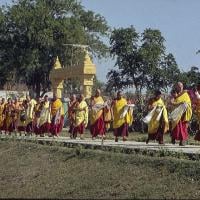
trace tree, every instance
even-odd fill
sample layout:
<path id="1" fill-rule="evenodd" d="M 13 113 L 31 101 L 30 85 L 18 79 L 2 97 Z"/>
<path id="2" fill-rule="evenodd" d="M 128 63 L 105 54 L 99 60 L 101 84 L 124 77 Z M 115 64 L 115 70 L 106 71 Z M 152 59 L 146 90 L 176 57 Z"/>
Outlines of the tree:
<path id="1" fill-rule="evenodd" d="M 106 87 L 105 89 L 105 83 L 99 80 L 98 79 L 96 75 L 95 75 L 93 84 L 92 93 L 95 94 L 95 91 L 98 89 L 100 89 L 103 94 L 105 94 L 106 90 L 105 92 Z"/>
<path id="2" fill-rule="evenodd" d="M 121 89 L 135 85 L 136 91 L 137 91 L 141 90 L 143 86 L 142 85 L 142 81 L 141 76 L 144 75 L 140 72 L 142 72 L 142 62 L 138 49 L 138 43 L 139 35 L 136 31 L 134 27 L 130 26 L 132 27 L 124 29 L 123 28 L 119 29 L 116 29 L 113 31 L 110 39 L 111 49 L 110 51 L 112 56 L 117 59 L 116 60 L 115 67 L 118 67 L 118 70 L 112 70 L 107 74 L 108 82 L 108 88 Z"/>
<path id="3" fill-rule="evenodd" d="M 0 38 L 4 36 L 4 40 L 0 40 L 0 53 L 2 56 L 0 62 L 1 65 L 0 74 L 5 70 L 16 72 L 17 81 L 22 81 L 26 83 L 30 90 L 32 90 L 39 96 L 41 91 L 44 93 L 50 89 L 49 74 L 54 62 L 55 57 L 58 55 L 61 60 L 62 65 L 78 65 L 83 59 L 84 53 L 77 48 L 74 48 L 62 45 L 75 43 L 82 44 L 86 44 L 90 46 L 90 51 L 96 56 L 102 57 L 106 55 L 108 49 L 104 43 L 102 38 L 108 36 L 109 32 L 109 28 L 106 21 L 102 16 L 91 11 L 86 11 L 80 3 L 75 0 L 19 0 L 14 2 L 11 6 L 5 9 L 2 8 L 5 14 L 5 28 L 0 33 Z M 5 32 L 7 33 L 5 38 Z"/>
<path id="4" fill-rule="evenodd" d="M 112 33 L 110 41 L 111 47 L 111 55 L 116 58 L 115 69 L 110 71 L 107 76 L 108 80 L 107 87 L 114 88 L 122 88 L 133 87 L 133 85 L 136 90 L 136 94 L 141 95 L 142 89 L 146 89 L 150 90 L 155 89 L 160 89 L 166 90 L 168 86 L 171 86 L 179 73 L 179 70 L 175 59 L 172 54 L 166 54 L 166 49 L 164 45 L 164 38 L 159 30 L 147 29 L 140 35 L 138 34 L 133 26 L 129 28 L 125 28 L 115 29 Z"/>
<path id="5" fill-rule="evenodd" d="M 63 88 L 64 86 L 64 89 L 63 93 L 65 97 L 66 94 L 66 96 L 68 95 L 69 97 L 69 94 L 77 94 L 81 92 L 81 84 L 79 80 L 74 78 L 75 79 L 68 78 L 70 79 L 65 80 L 64 83 Z"/>
<path id="6" fill-rule="evenodd" d="M 183 71 L 180 75 L 178 79 L 180 81 L 186 86 L 184 87 L 188 87 L 187 88 L 193 85 L 198 85 L 200 83 L 199 78 L 200 80 L 200 72 L 198 67 L 194 66 L 192 66 L 189 71 L 184 72 Z"/>
<path id="7" fill-rule="evenodd" d="M 171 53 L 167 55 L 160 59 L 160 62 L 158 66 L 156 67 L 155 67 L 154 71 L 151 72 L 150 79 L 147 83 L 147 89 L 152 91 L 153 90 L 157 89 L 161 89 L 166 92 L 167 92 L 169 88 L 170 88 L 176 83 L 179 78 L 180 74 L 180 71 L 173 55 Z"/>

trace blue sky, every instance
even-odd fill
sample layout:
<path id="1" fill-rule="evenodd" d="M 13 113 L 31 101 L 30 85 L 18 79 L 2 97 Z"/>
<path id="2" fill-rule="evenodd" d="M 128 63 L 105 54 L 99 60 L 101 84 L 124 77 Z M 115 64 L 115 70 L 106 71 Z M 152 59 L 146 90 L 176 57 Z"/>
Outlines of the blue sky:
<path id="1" fill-rule="evenodd" d="M 104 16 L 110 26 L 115 28 L 122 27 L 128 27 L 132 24 L 138 32 L 142 32 L 146 28 L 152 28 L 159 29 L 166 40 L 165 44 L 167 48 L 167 52 L 173 53 L 179 66 L 183 70 L 188 70 L 192 66 L 200 67 L 200 54 L 196 55 L 196 51 L 200 48 L 200 0 L 82 0 L 82 4 L 84 5 L 86 9 L 92 10 Z M 100 61 L 95 59 L 94 61 L 97 66 L 97 75 L 100 80 L 105 81 L 108 70 L 113 67 L 114 62 L 110 60 L 102 60 Z M 10 0 L 0 0 L 0 3 L 3 4 L 6 2 L 10 2 Z"/>
<path id="2" fill-rule="evenodd" d="M 200 14 L 199 10 L 200 6 L 200 0 L 82 0 L 83 4 L 86 8 L 97 12 L 103 15 L 107 20 L 109 25 L 116 28 L 121 27 L 127 27 L 131 25 L 135 27 L 138 32 L 142 32 L 146 28 L 152 28 L 159 29 L 166 40 L 165 44 L 167 48 L 167 52 L 173 53 L 179 66 L 183 70 L 188 70 L 191 66 L 195 65 L 199 67 L 200 63 L 200 54 L 196 55 L 196 51 L 200 48 Z M 107 63 L 97 64 L 98 72 L 100 80 L 105 80 L 104 77 L 106 73 L 107 69 L 112 67 L 111 62 Z"/>

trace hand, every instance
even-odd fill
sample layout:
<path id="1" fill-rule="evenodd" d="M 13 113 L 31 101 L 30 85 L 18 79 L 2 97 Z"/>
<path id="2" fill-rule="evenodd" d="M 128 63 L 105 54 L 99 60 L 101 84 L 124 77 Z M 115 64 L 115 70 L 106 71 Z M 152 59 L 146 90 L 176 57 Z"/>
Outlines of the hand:
<path id="1" fill-rule="evenodd" d="M 87 123 L 84 123 L 84 127 L 87 128 Z"/>
<path id="2" fill-rule="evenodd" d="M 175 101 L 173 97 L 170 101 L 171 104 L 174 104 Z"/>

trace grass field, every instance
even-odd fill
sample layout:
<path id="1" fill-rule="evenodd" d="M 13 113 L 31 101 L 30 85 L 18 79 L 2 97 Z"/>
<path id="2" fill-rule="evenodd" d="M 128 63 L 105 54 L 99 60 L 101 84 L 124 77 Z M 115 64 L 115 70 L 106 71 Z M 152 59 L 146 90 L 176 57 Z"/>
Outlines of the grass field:
<path id="1" fill-rule="evenodd" d="M 77 149 L 79 148 L 71 149 L 60 147 L 46 146 L 30 143 L 23 141 L 0 141 L 0 152 L 1 156 L 0 163 L 1 168 L 0 173 L 0 198 L 83 198 L 100 199 L 98 198 L 111 199 L 121 198 L 125 199 L 130 198 L 151 198 L 163 199 L 167 198 L 196 199 L 200 199 L 200 162 L 196 161 L 185 160 L 169 158 L 164 158 L 146 157 L 139 155 L 128 155 L 117 153 Z"/>

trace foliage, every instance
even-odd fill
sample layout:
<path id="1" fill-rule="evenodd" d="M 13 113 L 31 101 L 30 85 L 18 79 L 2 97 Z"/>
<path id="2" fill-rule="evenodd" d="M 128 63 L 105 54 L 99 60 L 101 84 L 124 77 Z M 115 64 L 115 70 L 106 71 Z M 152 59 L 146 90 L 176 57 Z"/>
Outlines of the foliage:
<path id="1" fill-rule="evenodd" d="M 174 57 L 171 53 L 167 55 L 164 43 L 165 39 L 164 38 L 159 30 L 150 29 L 145 29 L 143 33 L 140 35 L 136 32 L 135 28 L 132 26 L 128 28 L 115 29 L 112 33 L 110 41 L 111 47 L 111 54 L 116 60 L 115 67 L 118 69 L 111 70 L 107 75 L 108 81 L 107 85 L 108 89 L 113 88 L 114 90 L 127 88 L 128 87 L 134 87 L 137 94 L 141 94 L 142 89 L 146 89 L 150 90 L 154 88 L 165 90 L 173 84 L 180 72 Z"/>
<path id="2" fill-rule="evenodd" d="M 68 79 L 64 81 L 64 89 L 63 93 L 64 95 L 75 94 L 79 94 L 81 92 L 81 88 L 80 88 L 81 86 L 80 81 L 76 79 Z"/>
<path id="3" fill-rule="evenodd" d="M 90 51 L 95 55 L 101 57 L 106 56 L 107 51 L 107 47 L 103 41 L 103 37 L 107 37 L 109 32 L 109 28 L 104 17 L 91 11 L 86 11 L 82 5 L 77 0 L 17 0 L 9 7 L 5 8 L 1 8 L 2 12 L 0 12 L 0 23 L 3 23 L 0 29 L 0 74 L 4 75 L 4 79 L 0 80 L 3 84 L 7 80 L 11 71 L 16 74 L 16 81 L 22 81 L 26 83 L 30 89 L 34 91 L 38 96 L 41 91 L 46 92 L 50 87 L 49 74 L 57 54 L 61 59 L 62 65 L 75 65 L 81 62 L 84 54 L 79 48 L 73 48 L 69 46 L 64 46 L 64 44 L 86 44 L 90 46 Z"/>
<path id="4" fill-rule="evenodd" d="M 189 69 L 191 70 L 181 72 L 179 76 L 177 77 L 177 81 L 181 81 L 187 89 L 191 88 L 199 84 L 200 82 L 199 80 L 200 76 L 200 72 L 198 67 L 194 66 L 193 66 Z"/>
<path id="5" fill-rule="evenodd" d="M 99 80 L 98 79 L 96 75 L 95 75 L 93 84 L 94 84 L 92 89 L 92 93 L 95 94 L 95 91 L 98 89 L 100 89 L 103 94 L 105 94 L 105 83 Z"/>

